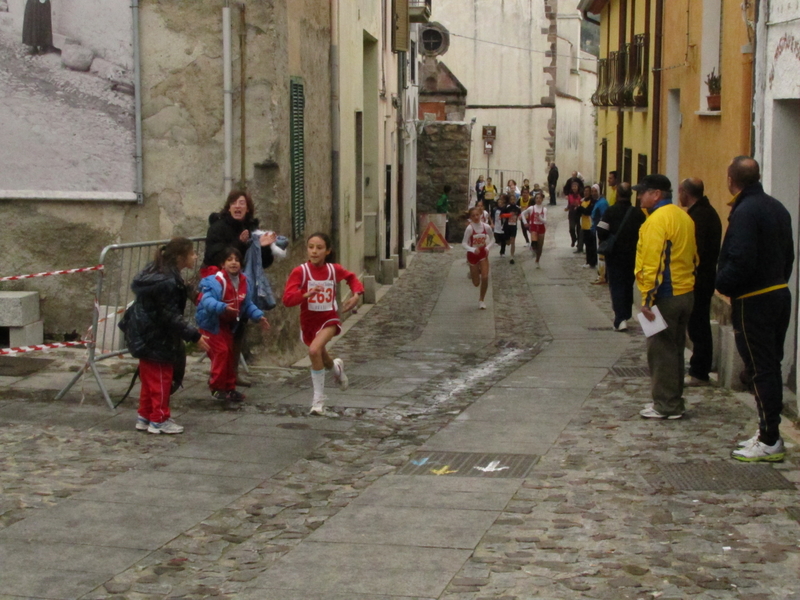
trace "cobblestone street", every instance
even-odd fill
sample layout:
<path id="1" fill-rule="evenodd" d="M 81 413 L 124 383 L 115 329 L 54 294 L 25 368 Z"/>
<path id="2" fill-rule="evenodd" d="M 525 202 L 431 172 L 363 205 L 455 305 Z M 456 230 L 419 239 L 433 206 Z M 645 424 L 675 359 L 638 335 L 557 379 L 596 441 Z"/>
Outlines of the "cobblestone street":
<path id="1" fill-rule="evenodd" d="M 519 244 L 516 265 L 492 255 L 488 310 L 479 311 L 462 250 L 414 256 L 410 266 L 374 306 L 361 308 L 331 352 L 344 359 L 352 385 L 345 393 L 328 384 L 329 403 L 339 418 L 306 417 L 311 394 L 307 368 L 252 368 L 248 399 L 239 411 L 226 411 L 209 398 L 205 382 L 208 363 L 191 361 L 186 387 L 173 400 L 174 419 L 187 427 L 184 436 L 146 435 L 134 431 L 136 392 L 113 414 L 89 379 L 57 403 L 51 399 L 81 365 L 81 353 L 60 352 L 41 356 L 52 361 L 36 372 L 0 375 L 0 566 L 0 598 L 213 598 L 289 600 L 447 600 L 696 599 L 795 600 L 800 597 L 800 525 L 797 429 L 784 419 L 787 461 L 773 465 L 741 465 L 728 457 L 736 441 L 752 436 L 757 420 L 747 395 L 713 387 L 686 389 L 687 418 L 653 422 L 637 414 L 650 397 L 643 337 L 637 323 L 624 333 L 612 331 L 607 287 L 589 285 L 591 277 L 570 247 L 564 212 L 554 210 L 541 270 L 535 268 L 530 252 Z M 128 359 L 100 364 L 113 398 L 122 397 L 135 363 Z"/>

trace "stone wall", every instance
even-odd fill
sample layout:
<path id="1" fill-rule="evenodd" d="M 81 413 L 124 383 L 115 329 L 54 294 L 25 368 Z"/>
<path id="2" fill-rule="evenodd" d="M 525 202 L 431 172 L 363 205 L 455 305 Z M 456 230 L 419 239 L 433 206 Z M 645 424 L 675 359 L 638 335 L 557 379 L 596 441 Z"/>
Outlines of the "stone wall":
<path id="1" fill-rule="evenodd" d="M 449 195 L 448 241 L 452 243 L 460 243 L 466 226 L 465 214 L 468 208 L 470 175 L 469 170 L 471 126 L 467 123 L 457 122 L 431 122 L 424 126 L 418 138 L 417 175 L 417 214 L 436 212 L 436 203 L 443 191 L 443 186 L 448 185 L 452 188 Z"/>

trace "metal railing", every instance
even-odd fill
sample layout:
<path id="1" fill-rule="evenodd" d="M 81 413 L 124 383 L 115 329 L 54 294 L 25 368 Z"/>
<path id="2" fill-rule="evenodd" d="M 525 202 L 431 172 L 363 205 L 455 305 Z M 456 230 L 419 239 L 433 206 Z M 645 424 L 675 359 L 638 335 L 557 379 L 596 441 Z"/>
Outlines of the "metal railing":
<path id="1" fill-rule="evenodd" d="M 72 379 L 58 394 L 55 399 L 60 400 L 77 383 L 87 370 L 91 371 L 107 404 L 113 411 L 115 407 L 103 382 L 96 365 L 100 361 L 126 353 L 125 340 L 117 325 L 126 310 L 132 303 L 135 298 L 130 286 L 133 279 L 153 258 L 157 248 L 169 242 L 169 240 L 108 245 L 101 251 L 99 263 L 103 268 L 99 270 L 94 305 L 92 325 L 87 336 L 88 357 L 83 366 Z M 184 272 L 187 283 L 191 285 L 196 283 L 205 245 L 205 237 L 188 238 L 194 243 L 198 258 L 194 268 Z M 193 315 L 194 305 L 191 301 L 188 305 L 188 309 Z"/>

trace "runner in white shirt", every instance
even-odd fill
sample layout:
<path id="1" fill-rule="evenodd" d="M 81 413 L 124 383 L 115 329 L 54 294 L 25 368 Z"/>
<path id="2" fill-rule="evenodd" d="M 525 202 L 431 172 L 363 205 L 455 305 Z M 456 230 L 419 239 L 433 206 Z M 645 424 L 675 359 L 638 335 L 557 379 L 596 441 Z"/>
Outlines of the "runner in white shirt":
<path id="1" fill-rule="evenodd" d="M 479 308 L 483 310 L 486 306 L 484 301 L 488 285 L 489 270 L 488 253 L 494 242 L 492 229 L 488 224 L 480 222 L 481 210 L 475 206 L 469 213 L 470 223 L 466 226 L 462 244 L 467 252 L 467 260 L 469 265 L 471 278 L 474 286 L 480 288 Z"/>
<path id="2" fill-rule="evenodd" d="M 489 224 L 491 227 L 492 223 L 488 210 L 487 212 L 484 207 L 483 201 L 478 201 L 476 206 L 481 212 L 480 222 L 484 223 Z"/>
<path id="3" fill-rule="evenodd" d="M 544 195 L 542 191 L 537 191 L 534 197 L 534 204 L 521 213 L 521 219 L 528 228 L 530 232 L 531 242 L 531 248 L 536 257 L 536 269 L 540 268 L 540 259 L 542 254 L 546 229 L 547 213 L 547 207 L 543 205 Z"/>

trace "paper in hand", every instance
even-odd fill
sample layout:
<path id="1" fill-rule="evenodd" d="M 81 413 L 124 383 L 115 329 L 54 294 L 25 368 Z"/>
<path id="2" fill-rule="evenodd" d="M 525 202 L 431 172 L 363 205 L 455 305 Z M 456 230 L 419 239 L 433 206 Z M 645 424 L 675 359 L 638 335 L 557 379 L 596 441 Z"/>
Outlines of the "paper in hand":
<path id="1" fill-rule="evenodd" d="M 667 325 L 657 306 L 652 306 L 651 310 L 655 316 L 655 320 L 651 321 L 642 313 L 640 312 L 637 316 L 643 331 L 646 337 L 650 337 L 666 329 Z"/>

